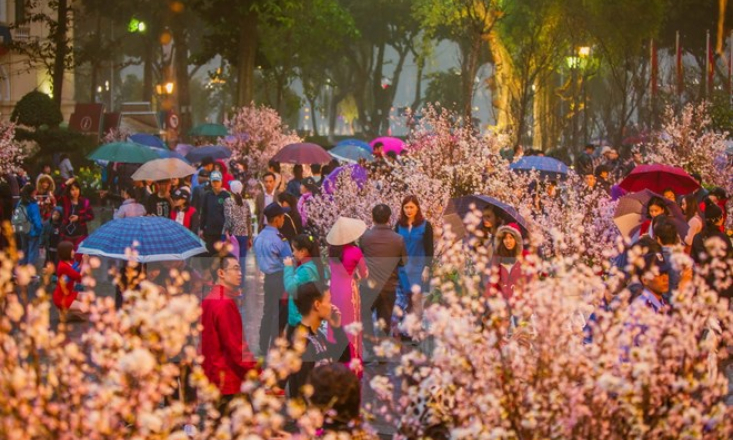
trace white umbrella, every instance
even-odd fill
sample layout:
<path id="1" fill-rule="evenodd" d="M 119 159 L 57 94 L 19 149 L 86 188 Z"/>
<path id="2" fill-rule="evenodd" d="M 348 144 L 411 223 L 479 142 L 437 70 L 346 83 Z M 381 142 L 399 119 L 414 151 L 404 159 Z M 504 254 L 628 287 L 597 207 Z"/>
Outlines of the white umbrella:
<path id="1" fill-rule="evenodd" d="M 326 238 L 328 243 L 334 246 L 340 246 L 355 242 L 366 231 L 367 226 L 363 220 L 356 219 L 340 216 L 330 230 Z"/>
<path id="2" fill-rule="evenodd" d="M 173 178 L 182 178 L 187 176 L 196 174 L 196 169 L 185 162 L 177 158 L 163 158 L 149 161 L 143 164 L 132 176 L 132 180 L 150 180 L 154 181 L 165 180 Z"/>

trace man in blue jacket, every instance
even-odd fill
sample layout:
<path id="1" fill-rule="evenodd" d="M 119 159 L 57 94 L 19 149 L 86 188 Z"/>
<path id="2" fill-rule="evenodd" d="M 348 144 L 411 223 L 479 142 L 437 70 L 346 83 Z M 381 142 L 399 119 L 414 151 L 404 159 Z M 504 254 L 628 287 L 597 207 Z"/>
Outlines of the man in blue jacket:
<path id="1" fill-rule="evenodd" d="M 42 221 L 38 204 L 36 200 L 36 187 L 32 184 L 27 184 L 22 189 L 20 195 L 20 200 L 14 211 L 12 220 L 17 232 L 20 239 L 23 256 L 19 263 L 22 265 L 34 265 L 38 257 L 40 238 L 42 230 Z"/>
<path id="2" fill-rule="evenodd" d="M 225 221 L 224 206 L 224 201 L 230 197 L 229 193 L 223 189 L 223 182 L 222 173 L 215 171 L 210 174 L 210 182 L 211 188 L 205 193 L 201 202 L 200 225 L 200 230 L 199 234 L 205 242 L 210 256 L 218 255 L 214 244 L 222 240 L 223 229 Z"/>

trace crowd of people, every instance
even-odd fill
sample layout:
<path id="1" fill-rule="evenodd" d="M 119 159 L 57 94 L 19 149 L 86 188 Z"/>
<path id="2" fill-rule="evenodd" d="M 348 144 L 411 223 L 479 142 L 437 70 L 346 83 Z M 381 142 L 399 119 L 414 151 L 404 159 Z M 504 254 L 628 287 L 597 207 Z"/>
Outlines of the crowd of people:
<path id="1" fill-rule="evenodd" d="M 372 227 L 357 219 L 340 217 L 325 236 L 319 236 L 308 217 L 307 204 L 322 191 L 323 180 L 339 163 L 292 167 L 293 178 L 286 182 L 278 162 L 270 162 L 257 181 L 244 160 L 227 162 L 205 157 L 195 175 L 155 182 L 131 180 L 134 168 L 110 163 L 102 196 L 116 204 L 114 219 L 149 215 L 169 218 L 201 237 L 213 262 L 209 272 L 193 278 L 191 283 L 208 292 L 202 302 L 202 350 L 206 375 L 221 390 L 223 406 L 236 395 L 247 372 L 258 368 L 258 357 L 265 356 L 278 337 L 306 341 L 302 368 L 282 385 L 289 396 L 298 397 L 307 383 L 349 394 L 346 399 L 352 411 L 357 392 L 350 385 L 339 391 L 325 378 L 332 376 L 349 383 L 353 380 L 340 365 L 356 359 L 364 363 L 385 361 L 375 350 L 375 342 L 387 337 L 409 338 L 394 327 L 402 313 L 395 313 L 395 306 L 408 313 L 422 306 L 422 294 L 429 291 L 437 231 L 424 214 L 419 198 L 406 193 L 397 214 L 386 204 L 376 204 L 371 211 Z M 78 288 L 88 258 L 74 254 L 79 245 L 89 234 L 89 224 L 96 216 L 89 199 L 85 198 L 68 157 L 63 157 L 55 173 L 46 165 L 33 181 L 24 173 L 14 176 L 19 200 L 11 206 L 4 199 L 2 216 L 13 224 L 22 254 L 21 265 L 52 264 L 58 276 L 52 302 L 60 309 L 84 317 L 78 305 L 84 290 Z M 730 258 L 733 254 L 730 238 L 724 232 L 727 196 L 722 188 L 701 189 L 689 194 L 676 194 L 671 189 L 647 201 L 645 220 L 635 234 L 631 248 L 642 250 L 644 264 L 638 270 L 633 300 L 663 314 L 671 306 L 671 292 L 690 280 L 692 268 L 672 265 L 672 254 L 682 248 L 703 272 L 712 257 L 708 241 L 714 238 L 723 243 L 719 249 Z M 466 247 L 483 255 L 490 264 L 481 279 L 485 297 L 500 295 L 510 302 L 520 295 L 530 276 L 526 231 L 490 205 L 484 208 L 475 233 L 466 239 Z M 583 179 L 584 190 L 615 197 L 616 184 L 644 159 L 636 149 L 627 161 L 621 161 L 616 150 L 605 146 L 599 156 L 591 145 L 576 159 L 575 170 Z M 248 346 L 237 301 L 241 294 L 246 266 L 245 259 L 251 247 L 263 278 L 264 304 L 257 349 Z M 377 160 L 368 166 L 371 179 L 399 163 L 397 156 L 382 154 L 378 144 L 374 151 Z M 123 291 L 141 281 L 140 273 L 125 266 L 118 288 L 118 307 L 124 302 Z M 687 223 L 684 234 L 680 234 L 671 210 L 681 210 Z M 167 266 L 146 267 L 146 279 L 154 281 Z M 548 182 L 542 187 L 552 196 L 558 194 L 558 182 Z M 626 252 L 613 263 L 626 272 Z M 721 296 L 733 297 L 733 285 L 720 290 Z M 232 253 L 222 252 L 221 242 L 231 244 Z M 353 420 L 356 413 L 343 409 Z M 40 263 L 40 248 L 45 256 Z"/>

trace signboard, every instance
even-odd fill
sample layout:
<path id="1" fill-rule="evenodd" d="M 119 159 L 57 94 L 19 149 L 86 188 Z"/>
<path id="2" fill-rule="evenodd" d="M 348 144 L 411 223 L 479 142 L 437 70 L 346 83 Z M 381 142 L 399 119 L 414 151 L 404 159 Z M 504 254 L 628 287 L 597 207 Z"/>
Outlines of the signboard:
<path id="1" fill-rule="evenodd" d="M 69 129 L 86 134 L 99 136 L 102 128 L 104 109 L 103 104 L 93 103 L 85 104 L 81 103 L 77 103 L 69 121 Z"/>

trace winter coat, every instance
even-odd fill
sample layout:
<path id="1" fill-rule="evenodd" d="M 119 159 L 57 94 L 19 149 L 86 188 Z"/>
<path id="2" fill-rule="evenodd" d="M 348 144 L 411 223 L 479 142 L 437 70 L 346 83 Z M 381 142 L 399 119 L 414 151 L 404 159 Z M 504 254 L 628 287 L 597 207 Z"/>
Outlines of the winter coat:
<path id="1" fill-rule="evenodd" d="M 318 268 L 314 262 L 309 259 L 296 268 L 292 266 L 285 266 L 283 274 L 284 287 L 288 294 L 288 325 L 295 326 L 301 321 L 302 317 L 298 311 L 293 299 L 299 286 L 303 285 L 309 282 L 318 282 L 320 279 Z"/>
<path id="2" fill-rule="evenodd" d="M 484 296 L 490 296 L 492 289 L 497 292 L 500 292 L 505 299 L 511 299 L 514 295 L 516 289 L 527 281 L 527 276 L 522 267 L 524 258 L 527 254 L 523 247 L 522 237 L 519 231 L 509 226 L 500 226 L 494 238 L 494 255 L 492 258 L 491 268 L 493 274 L 494 270 L 498 275 L 498 281 L 494 283 L 487 282 Z M 497 255 L 497 251 L 506 232 L 512 233 L 516 241 L 515 257 L 501 257 Z"/>
<path id="3" fill-rule="evenodd" d="M 94 219 L 94 214 L 90 204 L 89 200 L 83 197 L 79 197 L 78 203 L 74 209 L 71 200 L 68 196 L 61 197 L 61 204 L 63 211 L 62 234 L 69 237 L 88 236 L 88 231 L 87 222 L 88 222 Z M 79 217 L 77 221 L 72 224 L 69 220 L 70 215 L 76 215 Z"/>
<path id="4" fill-rule="evenodd" d="M 221 235 L 223 231 L 225 222 L 224 205 L 226 199 L 230 198 L 230 194 L 226 191 L 222 189 L 219 194 L 215 194 L 212 190 L 207 191 L 204 196 L 201 204 L 200 221 L 200 227 L 204 235 Z"/>
<path id="5" fill-rule="evenodd" d="M 229 233 L 231 235 L 253 237 L 252 224 L 252 217 L 249 204 L 246 200 L 242 199 L 242 206 L 238 205 L 234 197 L 229 197 L 224 202 L 224 217 L 225 215 L 224 231 Z"/>
<path id="6" fill-rule="evenodd" d="M 17 204 L 25 206 L 26 214 L 31 225 L 31 229 L 28 233 L 28 236 L 33 237 L 40 237 L 43 229 L 43 224 L 42 220 L 39 206 L 35 199 L 28 202 L 22 200 Z"/>
<path id="7" fill-rule="evenodd" d="M 146 215 L 146 209 L 143 205 L 139 203 L 134 199 L 125 199 L 121 205 L 114 213 L 114 219 L 118 219 L 130 217 L 138 217 Z"/>
<path id="8" fill-rule="evenodd" d="M 201 335 L 201 352 L 204 357 L 203 368 L 205 374 L 210 382 L 218 387 L 222 395 L 231 395 L 240 393 L 241 383 L 247 372 L 252 369 L 256 368 L 257 362 L 249 348 L 243 332 L 242 318 L 234 298 L 235 292 L 227 292 L 223 286 L 215 285 L 207 297 L 203 300 L 201 322 L 203 329 Z"/>

